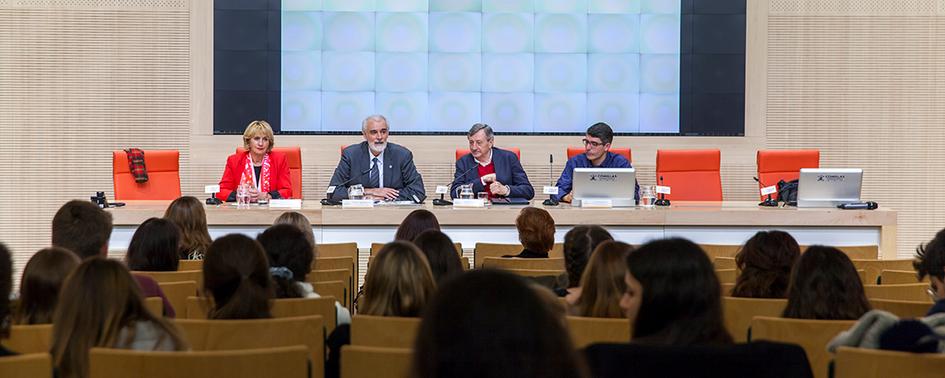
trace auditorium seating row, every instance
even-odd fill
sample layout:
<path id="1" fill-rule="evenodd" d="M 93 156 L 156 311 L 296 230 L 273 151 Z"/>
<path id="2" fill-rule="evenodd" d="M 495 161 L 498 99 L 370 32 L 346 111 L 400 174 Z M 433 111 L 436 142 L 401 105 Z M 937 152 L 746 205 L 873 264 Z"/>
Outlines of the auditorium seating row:
<path id="1" fill-rule="evenodd" d="M 672 188 L 672 193 L 666 196 L 669 200 L 692 201 L 721 201 L 723 197 L 721 181 L 721 151 L 716 150 L 658 150 L 656 158 L 656 182 Z M 181 197 L 179 169 L 179 150 L 146 150 L 144 156 L 149 178 L 146 183 L 137 183 L 131 174 L 125 150 L 113 151 L 113 183 L 116 200 L 171 200 Z M 819 168 L 819 150 L 758 150 L 756 159 L 758 179 L 765 185 L 775 185 L 779 180 L 789 181 L 797 179 L 801 168 Z M 301 147 L 277 147 L 272 150 L 286 154 L 291 177 L 293 198 L 302 198 L 302 173 Z M 611 151 L 622 155 L 632 161 L 631 150 L 627 148 L 612 148 Z M 569 158 L 584 152 L 584 148 L 568 147 L 567 152 Z M 464 149 L 456 149 L 457 159 L 469 152 Z M 520 149 L 508 148 L 520 157 Z"/>

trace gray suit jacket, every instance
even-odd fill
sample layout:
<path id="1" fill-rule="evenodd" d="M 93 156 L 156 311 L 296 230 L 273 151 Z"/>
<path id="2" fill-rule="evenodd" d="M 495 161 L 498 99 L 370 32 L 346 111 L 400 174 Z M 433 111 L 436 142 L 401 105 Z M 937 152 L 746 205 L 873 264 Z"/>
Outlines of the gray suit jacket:
<path id="1" fill-rule="evenodd" d="M 399 200 L 414 200 L 414 195 L 421 202 L 426 198 L 425 191 L 421 176 L 414 165 L 412 153 L 405 147 L 389 142 L 383 153 L 384 166 L 383 177 L 383 187 L 399 190 Z M 369 189 L 370 152 L 366 141 L 358 144 L 349 146 L 343 150 L 341 158 L 330 181 L 330 186 L 336 186 L 331 198 L 337 200 L 346 199 L 348 187 L 352 185 L 360 184 Z"/>

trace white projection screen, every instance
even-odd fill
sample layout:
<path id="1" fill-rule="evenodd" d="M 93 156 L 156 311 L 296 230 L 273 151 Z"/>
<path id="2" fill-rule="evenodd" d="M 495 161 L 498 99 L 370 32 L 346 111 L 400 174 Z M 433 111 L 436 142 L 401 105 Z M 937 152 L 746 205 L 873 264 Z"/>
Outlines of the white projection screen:
<path id="1" fill-rule="evenodd" d="M 678 133 L 680 128 L 680 44 L 681 0 L 281 0 L 281 131 L 314 133 L 357 132 L 365 115 L 384 114 L 389 120 L 393 131 L 413 133 L 453 133 L 466 131 L 474 123 L 483 122 L 504 133 L 582 133 L 591 123 L 605 121 L 619 133 Z"/>

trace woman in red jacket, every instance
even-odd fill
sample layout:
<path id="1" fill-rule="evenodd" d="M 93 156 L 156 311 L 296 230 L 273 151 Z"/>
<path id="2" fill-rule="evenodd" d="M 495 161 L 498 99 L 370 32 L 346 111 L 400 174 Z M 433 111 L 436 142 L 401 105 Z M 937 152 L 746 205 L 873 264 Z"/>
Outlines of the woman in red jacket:
<path id="1" fill-rule="evenodd" d="M 220 192 L 216 194 L 218 199 L 230 202 L 236 201 L 237 189 L 242 186 L 246 188 L 251 202 L 267 201 L 271 198 L 290 198 L 292 194 L 289 170 L 285 154 L 277 152 L 272 152 L 274 141 L 273 131 L 267 121 L 253 121 L 246 128 L 243 135 L 244 151 L 238 152 L 228 157 L 225 170 L 220 182 Z"/>

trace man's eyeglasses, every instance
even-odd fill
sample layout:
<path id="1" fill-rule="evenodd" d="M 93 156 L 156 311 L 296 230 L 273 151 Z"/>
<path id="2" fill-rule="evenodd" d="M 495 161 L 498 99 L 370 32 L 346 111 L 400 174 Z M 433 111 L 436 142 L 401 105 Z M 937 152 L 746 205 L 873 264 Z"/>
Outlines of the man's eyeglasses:
<path id="1" fill-rule="evenodd" d="M 600 142 L 590 141 L 587 139 L 582 139 L 582 141 L 585 146 L 589 145 L 593 147 L 599 147 L 605 144 Z"/>

